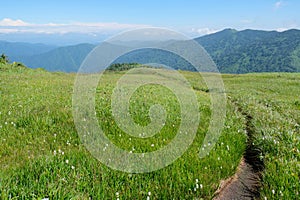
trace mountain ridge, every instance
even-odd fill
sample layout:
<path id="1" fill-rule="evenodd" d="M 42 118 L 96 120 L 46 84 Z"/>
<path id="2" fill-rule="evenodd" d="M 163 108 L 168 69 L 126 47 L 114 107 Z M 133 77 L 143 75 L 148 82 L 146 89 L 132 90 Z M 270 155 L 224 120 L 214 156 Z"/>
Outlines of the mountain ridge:
<path id="1" fill-rule="evenodd" d="M 294 29 L 287 30 L 282 32 L 246 29 L 240 31 L 230 28 L 211 34 L 203 36 L 193 39 L 203 46 L 215 62 L 221 73 L 239 73 L 262 72 L 300 72 L 300 30 Z M 13 61 L 19 61 L 32 68 L 37 68 L 41 67 L 51 71 L 76 72 L 84 59 L 90 51 L 97 46 L 93 44 L 85 43 L 74 45 L 58 47 L 40 44 L 16 43 L 12 43 L 0 41 L 0 53 L 5 53 Z M 144 51 L 129 53 L 126 58 L 122 57 L 119 61 L 126 62 L 136 62 L 136 60 L 141 63 L 158 62 L 171 66 L 176 69 L 192 70 L 187 63 L 166 53 L 150 50 Z M 3 44 L 10 45 L 11 49 L 5 48 Z"/>
<path id="2" fill-rule="evenodd" d="M 212 57 L 221 72 L 230 73 L 268 72 L 278 72 L 282 71 L 287 72 L 300 72 L 300 65 L 295 64 L 299 62 L 300 56 L 297 49 L 300 48 L 300 30 L 293 29 L 282 32 L 254 30 L 248 29 L 241 31 L 230 31 L 226 29 L 225 30 L 209 35 L 208 35 L 194 39 L 201 44 Z"/>

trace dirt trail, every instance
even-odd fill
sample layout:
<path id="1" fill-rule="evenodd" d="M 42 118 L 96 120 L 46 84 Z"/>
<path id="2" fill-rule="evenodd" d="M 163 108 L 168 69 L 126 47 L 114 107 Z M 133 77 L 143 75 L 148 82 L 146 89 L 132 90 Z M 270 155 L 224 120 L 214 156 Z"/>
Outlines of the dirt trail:
<path id="1" fill-rule="evenodd" d="M 254 128 L 252 124 L 252 118 L 249 114 L 242 112 L 242 110 L 238 108 L 238 111 L 244 115 L 246 119 L 246 130 L 248 138 L 247 147 L 242 159 L 239 165 L 236 173 L 231 177 L 226 180 L 221 182 L 219 189 L 216 191 L 215 195 L 214 200 L 247 200 L 259 198 L 260 194 L 259 191 L 261 183 L 262 172 L 264 168 L 264 164 L 260 157 L 262 154 L 261 150 L 257 147 L 253 145 Z"/>
<path id="2" fill-rule="evenodd" d="M 216 193 L 216 198 L 215 196 L 214 200 L 220 200 L 225 199 L 223 200 L 235 199 L 240 200 L 245 199 L 254 199 L 259 197 L 260 178 L 260 174 L 254 172 L 252 166 L 245 162 L 245 159 L 243 158 L 240 163 L 238 167 L 238 169 L 234 176 L 233 176 L 226 180 L 221 183 L 220 187 Z"/>

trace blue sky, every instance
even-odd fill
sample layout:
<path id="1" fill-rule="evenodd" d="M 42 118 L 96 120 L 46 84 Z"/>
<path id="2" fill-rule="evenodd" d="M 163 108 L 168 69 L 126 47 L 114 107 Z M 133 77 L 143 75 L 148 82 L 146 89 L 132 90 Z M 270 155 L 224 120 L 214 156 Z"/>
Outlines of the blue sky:
<path id="1" fill-rule="evenodd" d="M 192 36 L 198 36 L 227 28 L 234 28 L 239 30 L 246 29 L 277 30 L 281 31 L 287 29 L 300 27 L 300 0 L 188 0 L 122 0 L 107 0 L 103 1 L 89 0 L 82 1 L 78 0 L 41 0 L 37 1 L 31 0 L 6 0 L 1 2 L 0 23 L 0 33 L 11 34 L 19 33 L 60 34 L 70 33 L 99 34 L 109 34 L 128 29 L 147 26 L 164 27 L 170 28 Z"/>

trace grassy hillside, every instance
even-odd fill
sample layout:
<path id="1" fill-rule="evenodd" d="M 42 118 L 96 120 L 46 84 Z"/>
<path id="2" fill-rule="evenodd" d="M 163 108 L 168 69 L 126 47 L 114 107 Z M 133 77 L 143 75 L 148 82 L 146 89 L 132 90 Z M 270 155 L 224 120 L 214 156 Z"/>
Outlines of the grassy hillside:
<path id="1" fill-rule="evenodd" d="M 234 76 L 232 75 L 225 75 L 224 78 L 227 89 L 228 98 L 237 103 L 242 110 L 253 117 L 253 124 L 255 132 L 254 137 L 254 145 L 262 149 L 263 154 L 261 156 L 264 160 L 266 166 L 263 176 L 263 187 L 261 193 L 262 197 L 266 196 L 269 199 L 297 199 L 299 195 L 300 183 L 300 132 L 300 95 L 299 91 L 300 81 L 299 83 L 300 74 L 277 73 L 271 74 L 254 74 Z"/>
<path id="2" fill-rule="evenodd" d="M 154 172 L 142 174 L 130 174 L 110 169 L 93 158 L 81 143 L 75 128 L 72 115 L 72 97 L 75 74 L 52 73 L 41 70 L 35 70 L 0 64 L 0 146 L 0 195 L 2 199 L 10 198 L 23 199 L 39 199 L 47 197 L 51 199 L 144 199 L 148 196 L 152 199 L 191 199 L 196 198 L 211 199 L 218 186 L 220 181 L 230 176 L 234 173 L 246 146 L 245 119 L 238 107 L 253 116 L 256 133 L 255 145 L 259 146 L 264 152 L 261 159 L 265 160 L 266 168 L 263 181 L 262 196 L 268 199 L 296 199 L 300 190 L 299 177 L 299 151 L 300 147 L 299 138 L 300 111 L 299 82 L 300 74 L 260 74 L 238 75 L 223 75 L 228 95 L 227 116 L 222 135 L 217 144 L 207 157 L 199 160 L 198 153 L 210 121 L 210 99 L 202 78 L 193 72 L 181 72 L 190 81 L 197 95 L 201 120 L 194 142 L 183 156 L 167 167 Z M 148 108 L 155 102 L 161 103 L 168 111 L 167 120 L 163 129 L 152 138 L 145 139 L 133 138 L 123 132 L 116 124 L 110 110 L 110 98 L 117 81 L 126 72 L 107 72 L 98 86 L 96 96 L 96 109 L 98 119 L 108 138 L 117 145 L 128 151 L 147 152 L 161 148 L 170 142 L 176 134 L 180 121 L 178 102 L 172 93 L 163 87 L 155 85 L 148 85 L 141 88 L 132 96 L 131 103 L 132 116 L 137 123 L 144 124 L 149 123 Z"/>

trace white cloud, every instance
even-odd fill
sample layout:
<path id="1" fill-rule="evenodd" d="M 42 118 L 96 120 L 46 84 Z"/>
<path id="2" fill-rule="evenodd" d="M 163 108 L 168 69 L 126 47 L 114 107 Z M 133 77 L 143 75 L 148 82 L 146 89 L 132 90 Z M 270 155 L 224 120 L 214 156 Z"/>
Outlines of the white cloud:
<path id="1" fill-rule="evenodd" d="M 283 32 L 289 30 L 289 28 L 277 28 L 276 31 L 281 32 Z"/>
<path id="2" fill-rule="evenodd" d="M 60 34 L 71 33 L 109 33 L 118 31 L 122 31 L 128 29 L 147 27 L 147 25 L 139 24 L 124 24 L 112 22 L 113 23 L 92 23 L 76 22 L 61 24 L 54 23 L 40 24 L 36 24 L 25 22 L 19 19 L 15 20 L 6 18 L 0 21 L 0 33 L 17 33 L 15 32 L 24 33 L 41 33 L 52 34 L 56 33 Z"/>
<path id="3" fill-rule="evenodd" d="M 219 31 L 218 29 L 204 28 L 194 28 L 193 27 L 192 32 L 197 34 L 200 35 L 205 35 L 215 33 Z"/>
<path id="4" fill-rule="evenodd" d="M 18 20 L 8 19 L 10 18 L 5 18 L 1 20 L 0 23 L 0 27 L 3 26 L 28 26 L 29 24 L 19 19 Z"/>
<path id="5" fill-rule="evenodd" d="M 298 24 L 295 24 L 291 25 L 284 27 L 277 28 L 276 31 L 281 32 L 282 32 L 292 29 L 300 29 L 300 26 L 296 25 Z"/>
<path id="6" fill-rule="evenodd" d="M 274 5 L 274 9 L 277 10 L 286 5 L 286 2 L 285 2 L 281 0 L 279 1 L 277 1 Z"/>

